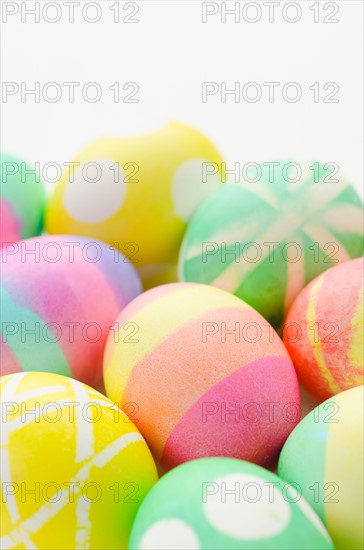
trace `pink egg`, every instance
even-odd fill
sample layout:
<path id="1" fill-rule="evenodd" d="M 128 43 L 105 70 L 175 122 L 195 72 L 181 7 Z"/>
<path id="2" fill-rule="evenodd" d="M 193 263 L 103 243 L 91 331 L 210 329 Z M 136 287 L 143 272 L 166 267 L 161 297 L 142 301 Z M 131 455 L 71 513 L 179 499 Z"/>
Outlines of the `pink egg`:
<path id="1" fill-rule="evenodd" d="M 44 236 L 22 241 L 3 247 L 1 251 L 2 273 L 1 295 L 2 311 L 1 375 L 22 371 L 45 371 L 74 377 L 87 384 L 94 385 L 100 382 L 102 373 L 102 357 L 107 336 L 117 317 L 126 304 L 141 292 L 141 284 L 137 272 L 124 256 L 110 246 L 95 240 L 71 236 Z"/>
<path id="2" fill-rule="evenodd" d="M 363 304 L 363 258 L 358 258 L 339 265 L 321 274 L 303 289 L 293 304 L 286 319 L 284 330 L 284 341 L 293 361 L 300 380 L 307 390 L 321 402 L 338 393 L 356 386 L 363 384 L 363 359 L 364 355 L 363 338 L 364 309 Z"/>

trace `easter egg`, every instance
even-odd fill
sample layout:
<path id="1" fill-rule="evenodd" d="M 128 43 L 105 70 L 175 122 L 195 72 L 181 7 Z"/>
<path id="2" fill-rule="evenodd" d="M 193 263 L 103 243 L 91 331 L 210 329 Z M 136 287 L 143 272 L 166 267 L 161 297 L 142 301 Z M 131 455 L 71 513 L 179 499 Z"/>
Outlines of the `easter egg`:
<path id="1" fill-rule="evenodd" d="M 272 328 L 255 310 L 233 295 L 207 285 L 180 283 L 172 283 L 149 290 L 130 303 L 117 318 L 118 336 L 111 334 L 106 345 L 104 361 L 104 382 L 107 395 L 122 408 L 135 423 L 145 438 L 161 471 L 165 471 L 185 461 L 207 456 L 230 456 L 244 459 L 264 465 L 273 463 L 288 435 L 300 418 L 300 405 L 298 384 L 293 365 L 281 340 Z"/>
<path id="2" fill-rule="evenodd" d="M 303 550 L 334 549 L 329 536 L 316 514 L 295 487 L 284 482 L 271 472 L 254 464 L 231 458 L 218 457 L 195 460 L 179 466 L 161 478 L 148 494 L 138 510 L 131 534 L 129 547 L 136 550 L 177 549 L 194 550 L 201 549 L 272 550 L 291 549 Z"/>
<path id="3" fill-rule="evenodd" d="M 363 503 L 364 483 L 364 458 L 363 454 L 364 444 L 364 424 L 363 385 L 335 395 L 320 405 L 300 422 L 288 438 L 281 452 L 278 468 L 278 475 L 288 482 L 299 484 L 302 490 L 303 495 L 316 511 L 325 524 L 337 549 L 362 549 L 364 545 L 364 507 Z"/>
<path id="4" fill-rule="evenodd" d="M 121 139 L 104 137 L 93 142 L 75 159 L 75 163 L 65 172 L 49 202 L 46 217 L 46 227 L 49 233 L 71 233 L 97 238 L 113 245 L 126 255 L 139 271 L 145 287 L 177 280 L 177 262 L 179 247 L 188 221 L 202 201 L 215 191 L 221 182 L 219 175 L 221 159 L 216 149 L 206 137 L 190 127 L 177 123 L 170 123 L 164 128 L 148 135 Z"/>
<path id="5" fill-rule="evenodd" d="M 294 299 L 307 283 L 337 262 L 342 262 L 362 255 L 364 250 L 362 217 L 363 211 L 359 197 L 353 187 L 340 177 L 334 177 L 327 167 L 314 163 L 310 165 L 301 165 L 295 162 L 279 161 L 255 166 L 246 172 L 245 180 L 223 186 L 200 207 L 188 226 L 181 249 L 179 264 L 179 280 L 210 284 L 235 294 L 258 310 L 274 327 L 279 328 Z"/>
<path id="6" fill-rule="evenodd" d="M 45 204 L 45 193 L 42 182 L 35 170 L 23 161 L 7 154 L 1 153 L 0 169 L 1 173 L 0 217 L 1 221 L 1 230 L 0 245 L 39 235 L 43 226 L 43 216 Z"/>
<path id="7" fill-rule="evenodd" d="M 2 402 L 1 456 L 2 460 L 1 487 L 1 548 L 13 549 L 30 548 L 45 549 L 97 549 L 126 548 L 134 516 L 144 496 L 157 480 L 156 468 L 146 443 L 132 422 L 103 395 L 78 381 L 51 373 L 32 373 L 11 374 L 0 379 Z"/>
<path id="8" fill-rule="evenodd" d="M 45 371 L 74 377 L 91 385 L 97 384 L 102 379 L 102 358 L 107 337 L 119 313 L 126 304 L 141 292 L 141 284 L 137 272 L 121 253 L 103 243 L 73 236 L 44 236 L 16 242 L 1 249 L 1 255 L 1 361 L 1 375 L 22 371 Z"/>
<path id="9" fill-rule="evenodd" d="M 364 383 L 364 319 L 363 284 L 364 262 L 363 258 L 358 258 L 336 266 L 320 275 L 304 288 L 293 303 L 286 320 L 283 335 L 284 342 L 292 358 L 299 378 L 305 386 L 320 402 L 340 392 Z"/>

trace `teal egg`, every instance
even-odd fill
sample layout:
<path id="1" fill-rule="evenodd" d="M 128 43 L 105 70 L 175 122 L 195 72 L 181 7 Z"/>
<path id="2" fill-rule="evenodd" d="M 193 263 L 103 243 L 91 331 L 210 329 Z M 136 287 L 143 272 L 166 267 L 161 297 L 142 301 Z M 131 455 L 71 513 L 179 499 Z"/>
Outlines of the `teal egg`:
<path id="1" fill-rule="evenodd" d="M 298 492 L 296 488 L 280 479 L 273 473 L 254 464 L 231 458 L 209 458 L 195 460 L 182 464 L 164 475 L 144 499 L 138 511 L 132 530 L 129 547 L 136 550 L 175 549 L 195 550 L 200 549 L 273 550 L 277 549 L 304 550 L 333 549 L 333 545 L 327 532 L 317 515 Z"/>
<path id="2" fill-rule="evenodd" d="M 39 235 L 43 227 L 43 218 L 46 200 L 44 187 L 39 175 L 34 169 L 22 160 L 13 156 L 7 154 L 1 153 L 1 193 L 0 202 L 1 224 L 1 247 L 6 243 L 11 243 L 23 239 Z"/>
<path id="3" fill-rule="evenodd" d="M 364 386 L 358 386 L 332 396 L 309 413 L 295 428 L 291 433 L 282 449 L 278 465 L 278 473 L 281 478 L 292 484 L 299 484 L 303 495 L 323 521 L 332 539 L 337 550 L 363 550 L 364 544 Z"/>
<path id="4" fill-rule="evenodd" d="M 362 217 L 363 213 L 361 201 L 353 186 L 327 165 L 316 162 L 304 164 L 288 160 L 256 165 L 241 176 L 239 183 L 227 183 L 201 205 L 189 224 L 181 248 L 179 262 L 179 277 L 181 281 L 211 284 L 238 296 L 261 313 L 278 330 L 290 306 L 303 287 L 322 272 L 338 263 L 362 256 L 364 249 Z"/>

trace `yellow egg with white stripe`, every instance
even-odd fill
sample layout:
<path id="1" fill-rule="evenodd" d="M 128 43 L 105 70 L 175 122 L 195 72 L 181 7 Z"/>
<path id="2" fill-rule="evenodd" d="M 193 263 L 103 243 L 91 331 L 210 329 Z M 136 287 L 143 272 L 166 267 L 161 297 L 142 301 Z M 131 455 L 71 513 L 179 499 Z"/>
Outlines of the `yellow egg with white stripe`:
<path id="1" fill-rule="evenodd" d="M 148 447 L 133 422 L 114 404 L 100 393 L 76 380 L 50 373 L 25 372 L 2 377 L 0 383 L 2 404 L 1 413 L 1 532 L 0 547 L 4 549 L 107 549 L 127 547 L 129 535 L 135 514 L 144 496 L 157 480 L 156 468 Z"/>

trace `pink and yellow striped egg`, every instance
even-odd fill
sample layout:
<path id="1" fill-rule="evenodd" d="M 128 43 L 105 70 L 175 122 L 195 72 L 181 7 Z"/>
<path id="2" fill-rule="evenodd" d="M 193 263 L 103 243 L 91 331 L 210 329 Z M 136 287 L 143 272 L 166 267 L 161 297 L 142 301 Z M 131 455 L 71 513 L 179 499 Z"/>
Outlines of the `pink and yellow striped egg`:
<path id="1" fill-rule="evenodd" d="M 199 284 L 175 283 L 153 288 L 132 301 L 117 318 L 119 333 L 110 333 L 104 354 L 104 379 L 107 395 L 127 413 L 144 436 L 161 471 L 165 471 L 185 461 L 208 456 L 227 456 L 240 458 L 263 465 L 271 464 L 300 417 L 298 384 L 293 365 L 279 337 L 261 315 L 237 297 L 217 288 Z"/>
<path id="2" fill-rule="evenodd" d="M 363 302 L 363 277 L 364 261 L 362 257 L 339 265 L 321 274 L 303 289 L 293 304 L 287 317 L 284 330 L 284 342 L 292 358 L 299 378 L 310 393 L 321 402 L 338 393 L 364 383 L 363 370 L 363 359 L 364 355 L 363 336 L 364 313 Z"/>

